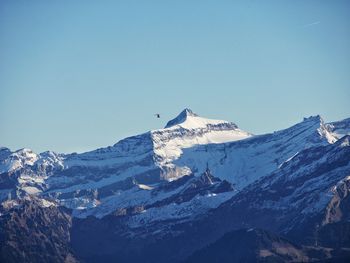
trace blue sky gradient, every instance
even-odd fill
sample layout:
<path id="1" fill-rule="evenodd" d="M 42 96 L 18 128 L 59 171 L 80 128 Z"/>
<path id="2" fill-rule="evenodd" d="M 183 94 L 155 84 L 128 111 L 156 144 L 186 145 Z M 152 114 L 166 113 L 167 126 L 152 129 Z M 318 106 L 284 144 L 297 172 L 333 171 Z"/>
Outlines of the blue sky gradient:
<path id="1" fill-rule="evenodd" d="M 162 127 L 184 108 L 188 107 L 202 116 L 233 121 L 244 130 L 258 134 L 284 128 L 302 120 L 304 116 L 320 114 L 327 121 L 339 120 L 350 116 L 350 1 L 154 1 L 44 1 L 0 1 L 0 145 L 10 147 L 13 151 L 26 146 L 38 152 L 50 149 L 60 152 L 79 152 L 113 144 L 124 137 Z M 161 119 L 156 119 L 152 114 L 161 113 Z"/>

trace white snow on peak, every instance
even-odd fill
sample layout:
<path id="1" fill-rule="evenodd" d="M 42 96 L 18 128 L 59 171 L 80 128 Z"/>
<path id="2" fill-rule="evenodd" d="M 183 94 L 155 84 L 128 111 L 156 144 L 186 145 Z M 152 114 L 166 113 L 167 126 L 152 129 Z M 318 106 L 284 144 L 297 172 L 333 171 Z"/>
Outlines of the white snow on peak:
<path id="1" fill-rule="evenodd" d="M 303 122 L 297 124 L 291 127 L 298 127 L 296 126 L 304 127 L 308 129 L 310 129 L 311 133 L 315 128 L 319 136 L 326 139 L 327 142 L 331 144 L 335 143 L 338 139 L 334 134 L 332 131 L 332 128 L 330 124 L 326 124 L 323 119 L 320 115 L 315 115 L 317 116 L 312 116 L 305 118 L 304 118 Z"/>
<path id="2" fill-rule="evenodd" d="M 25 165 L 33 165 L 38 159 L 38 155 L 32 151 L 33 150 L 27 148 L 23 148 L 15 152 L 13 155 L 14 156 L 18 157 L 23 163 Z"/>
<path id="3" fill-rule="evenodd" d="M 0 163 L 0 173 L 15 171 L 16 170 L 22 168 L 27 165 L 32 166 L 39 158 L 39 156 L 31 150 L 26 148 L 25 148 L 18 150 L 9 155 L 9 157 L 4 160 Z"/>
<path id="4" fill-rule="evenodd" d="M 321 136 L 327 139 L 328 142 L 332 144 L 336 142 L 339 139 L 333 134 L 331 125 L 325 123 L 323 119 L 318 115 L 319 116 L 317 116 L 319 120 L 320 126 L 317 130 L 320 136 Z"/>
<path id="5" fill-rule="evenodd" d="M 227 121 L 207 119 L 200 117 L 189 109 L 185 109 L 174 119 L 168 122 L 165 129 L 162 129 L 151 131 L 154 150 L 158 165 L 163 168 L 168 169 L 166 172 L 166 179 L 170 181 L 178 178 L 190 173 L 191 171 L 186 167 L 176 167 L 176 171 L 169 171 L 175 168 L 173 161 L 179 158 L 183 153 L 183 149 L 192 147 L 197 145 L 216 144 L 236 141 L 244 139 L 252 136 L 252 134 L 239 129 L 236 124 Z"/>
<path id="6" fill-rule="evenodd" d="M 186 121 L 188 118 L 193 117 L 198 117 L 198 115 L 196 114 L 191 110 L 187 108 L 183 110 L 178 116 L 173 119 L 169 121 L 165 127 L 165 128 L 169 128 L 173 126 L 178 125 Z"/>
<path id="7" fill-rule="evenodd" d="M 218 120 L 203 118 L 199 116 L 191 110 L 187 108 L 186 108 L 175 118 L 169 121 L 165 127 L 165 129 L 175 129 L 180 127 L 188 130 L 192 129 L 207 128 L 211 126 L 215 126 L 220 125 L 228 126 L 234 129 L 234 128 L 238 128 L 237 125 L 231 122 L 226 121 L 222 120 Z"/>
<path id="8" fill-rule="evenodd" d="M 47 151 L 39 154 L 40 158 L 37 162 L 37 164 L 38 164 L 45 167 L 51 166 L 52 167 L 58 167 L 63 168 L 64 166 L 64 161 L 65 157 L 64 154 L 59 154 L 52 151 Z"/>

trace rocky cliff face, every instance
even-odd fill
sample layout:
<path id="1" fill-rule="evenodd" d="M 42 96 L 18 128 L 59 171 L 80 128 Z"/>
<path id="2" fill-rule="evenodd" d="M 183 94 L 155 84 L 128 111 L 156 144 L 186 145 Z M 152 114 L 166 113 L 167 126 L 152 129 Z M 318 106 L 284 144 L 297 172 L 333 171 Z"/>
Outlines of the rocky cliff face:
<path id="1" fill-rule="evenodd" d="M 3 202 L 1 208 L 0 226 L 1 224 L 0 233 L 1 247 L 0 262 L 67 262 L 71 263 L 78 262 L 71 252 L 70 243 L 70 230 L 72 223 L 70 211 L 58 207 L 53 203 L 39 199 L 29 197 L 19 200 L 14 200 Z"/>

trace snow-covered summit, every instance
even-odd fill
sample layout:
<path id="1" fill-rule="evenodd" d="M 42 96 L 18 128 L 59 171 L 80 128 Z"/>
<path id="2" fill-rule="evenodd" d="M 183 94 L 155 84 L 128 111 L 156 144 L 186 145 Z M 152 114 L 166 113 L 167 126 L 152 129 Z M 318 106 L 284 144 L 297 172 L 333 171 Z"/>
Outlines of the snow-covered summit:
<path id="1" fill-rule="evenodd" d="M 321 141 L 324 143 L 332 143 L 336 142 L 338 138 L 334 134 L 332 131 L 332 125 L 325 123 L 323 119 L 319 114 L 315 116 L 305 117 L 302 122 L 296 124 L 291 127 L 277 132 L 276 134 L 281 134 L 283 137 L 286 133 L 303 132 L 304 134 L 303 140 L 306 148 L 312 145 L 319 140 L 320 137 L 326 139 Z"/>
<path id="2" fill-rule="evenodd" d="M 166 128 L 168 128 L 172 126 L 180 124 L 184 122 L 185 122 L 188 117 L 198 117 L 198 115 L 194 113 L 191 109 L 185 108 L 178 116 L 173 119 L 169 121 L 165 127 Z"/>
<path id="3" fill-rule="evenodd" d="M 30 149 L 25 148 L 15 151 L 17 152 L 10 153 L 9 149 L 5 148 L 0 149 L 6 153 L 6 160 L 5 158 L 1 160 L 0 161 L 0 173 L 12 171 L 22 168 L 27 165 L 32 166 L 39 158 L 37 154 L 35 153 Z"/>
<path id="4" fill-rule="evenodd" d="M 241 140 L 252 136 L 253 135 L 240 129 L 234 123 L 222 120 L 214 120 L 201 117 L 189 109 L 184 109 L 177 117 L 168 122 L 165 128 L 157 130 L 151 131 L 151 136 L 153 144 L 154 152 L 157 161 L 157 165 L 163 169 L 165 174 L 164 178 L 171 180 L 177 179 L 190 173 L 189 169 L 186 166 L 182 167 L 175 167 L 173 163 L 176 160 L 182 155 L 184 149 L 193 147 L 198 145 L 217 144 Z"/>
<path id="5" fill-rule="evenodd" d="M 165 129 L 170 128 L 176 128 L 180 127 L 186 129 L 194 129 L 205 128 L 212 127 L 210 128 L 218 127 L 218 128 L 222 127 L 232 129 L 238 129 L 237 125 L 231 122 L 220 120 L 209 119 L 201 117 L 190 109 L 186 108 L 179 115 L 173 119 L 169 121 L 165 127 Z"/>

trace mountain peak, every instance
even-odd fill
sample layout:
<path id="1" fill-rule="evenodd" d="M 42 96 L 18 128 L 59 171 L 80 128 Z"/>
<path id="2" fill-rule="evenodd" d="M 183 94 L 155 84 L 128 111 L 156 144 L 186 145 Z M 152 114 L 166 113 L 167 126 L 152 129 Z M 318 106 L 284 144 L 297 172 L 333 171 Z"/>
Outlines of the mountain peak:
<path id="1" fill-rule="evenodd" d="M 179 114 L 182 115 L 190 116 L 194 117 L 199 116 L 191 110 L 192 109 L 186 108 Z"/>
<path id="2" fill-rule="evenodd" d="M 185 122 L 188 117 L 200 117 L 190 109 L 189 108 L 185 108 L 178 116 L 173 119 L 169 121 L 165 127 L 166 128 L 168 128 L 184 122 Z"/>
<path id="3" fill-rule="evenodd" d="M 165 127 L 165 129 L 176 127 L 180 127 L 188 130 L 197 129 L 202 129 L 227 130 L 238 130 L 238 126 L 232 122 L 230 122 L 223 120 L 210 119 L 201 117 L 188 108 L 186 108 L 175 118 L 169 121 Z"/>

